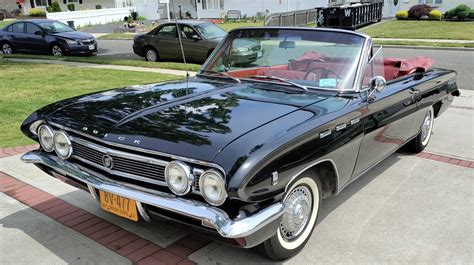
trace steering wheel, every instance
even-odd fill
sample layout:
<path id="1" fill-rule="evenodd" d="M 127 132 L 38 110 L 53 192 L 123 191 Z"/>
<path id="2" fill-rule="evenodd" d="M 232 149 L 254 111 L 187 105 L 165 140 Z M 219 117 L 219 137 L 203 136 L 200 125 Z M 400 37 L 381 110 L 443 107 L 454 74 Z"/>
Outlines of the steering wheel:
<path id="1" fill-rule="evenodd" d="M 325 78 L 329 76 L 331 74 L 335 75 L 337 78 L 338 79 L 342 79 L 340 75 L 333 70 L 325 67 L 316 67 L 312 68 L 305 73 L 304 79 L 306 80 L 310 73 L 314 73 L 316 71 L 321 71 L 321 75 L 320 75 L 319 79 Z"/>

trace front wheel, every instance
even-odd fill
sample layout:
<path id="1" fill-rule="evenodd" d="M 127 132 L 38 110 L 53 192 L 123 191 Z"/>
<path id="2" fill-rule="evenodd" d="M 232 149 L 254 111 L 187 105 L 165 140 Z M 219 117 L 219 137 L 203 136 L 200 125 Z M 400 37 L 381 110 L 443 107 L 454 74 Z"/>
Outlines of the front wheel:
<path id="1" fill-rule="evenodd" d="M 8 43 L 3 43 L 2 46 L 2 50 L 3 54 L 8 55 L 14 54 L 13 53 L 13 47 Z"/>
<path id="2" fill-rule="evenodd" d="M 153 48 L 147 48 L 145 51 L 145 57 L 146 61 L 157 62 L 158 60 L 158 52 Z"/>
<path id="3" fill-rule="evenodd" d="M 63 56 L 64 50 L 63 52 L 63 48 L 60 45 L 56 44 L 55 44 L 51 46 L 51 54 L 54 56 L 58 57 Z"/>
<path id="4" fill-rule="evenodd" d="M 421 126 L 421 129 L 418 135 L 407 144 L 408 149 L 412 152 L 417 153 L 421 152 L 425 149 L 428 144 L 431 137 L 433 125 L 434 123 L 434 110 L 432 106 L 431 106 L 426 113 Z"/>
<path id="5" fill-rule="evenodd" d="M 284 198 L 284 213 L 279 227 L 274 236 L 262 243 L 262 248 L 265 254 L 270 258 L 276 261 L 281 261 L 296 255 L 304 247 L 311 235 L 314 229 L 319 212 L 321 199 L 321 184 L 317 176 L 310 172 L 302 174 L 297 180 L 295 180 L 288 190 Z"/>

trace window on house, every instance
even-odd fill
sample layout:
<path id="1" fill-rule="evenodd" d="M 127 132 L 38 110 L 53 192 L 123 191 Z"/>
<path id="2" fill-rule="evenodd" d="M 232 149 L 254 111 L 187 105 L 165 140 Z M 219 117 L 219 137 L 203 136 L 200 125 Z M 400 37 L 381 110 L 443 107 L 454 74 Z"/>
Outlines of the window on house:
<path id="1" fill-rule="evenodd" d="M 78 0 L 68 0 L 68 3 L 78 3 Z"/>
<path id="2" fill-rule="evenodd" d="M 435 0 L 435 3 L 438 4 L 442 4 L 442 0 Z"/>
<path id="3" fill-rule="evenodd" d="M 224 0 L 202 0 L 202 9 L 205 10 L 223 10 L 224 8 Z"/>
<path id="4" fill-rule="evenodd" d="M 35 0 L 35 5 L 38 6 L 47 6 L 47 0 Z"/>

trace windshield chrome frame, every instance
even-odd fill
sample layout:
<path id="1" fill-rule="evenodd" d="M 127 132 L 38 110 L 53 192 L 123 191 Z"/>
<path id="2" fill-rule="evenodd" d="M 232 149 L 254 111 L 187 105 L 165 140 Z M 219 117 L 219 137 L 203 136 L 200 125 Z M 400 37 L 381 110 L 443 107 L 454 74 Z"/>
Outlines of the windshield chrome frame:
<path id="1" fill-rule="evenodd" d="M 314 87 L 308 86 L 313 89 L 329 91 L 340 93 L 357 93 L 361 91 L 362 84 L 365 70 L 367 63 L 369 59 L 370 50 L 372 46 L 372 40 L 368 35 L 361 33 L 353 31 L 339 29 L 321 28 L 288 27 L 244 27 L 231 30 L 227 35 L 219 44 L 214 50 L 213 52 L 206 61 L 201 67 L 199 72 L 206 69 L 213 60 L 218 53 L 229 39 L 232 32 L 242 30 L 270 29 L 289 30 L 321 31 L 332 32 L 336 32 L 355 35 L 362 37 L 364 40 L 363 44 L 361 48 L 361 53 L 358 58 L 356 71 L 352 87 L 352 89 L 339 90 L 327 88 Z M 239 80 L 252 80 L 244 77 Z"/>

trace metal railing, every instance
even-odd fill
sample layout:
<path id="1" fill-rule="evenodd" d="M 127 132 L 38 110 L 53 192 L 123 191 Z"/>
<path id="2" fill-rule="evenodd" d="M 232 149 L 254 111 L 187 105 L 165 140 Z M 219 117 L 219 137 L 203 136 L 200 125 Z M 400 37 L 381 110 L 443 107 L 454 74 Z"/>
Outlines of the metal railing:
<path id="1" fill-rule="evenodd" d="M 265 26 L 305 26 L 311 23 L 316 23 L 317 19 L 318 11 L 317 9 L 307 9 L 305 10 L 299 10 L 280 13 L 273 13 L 267 16 L 264 23 Z"/>

